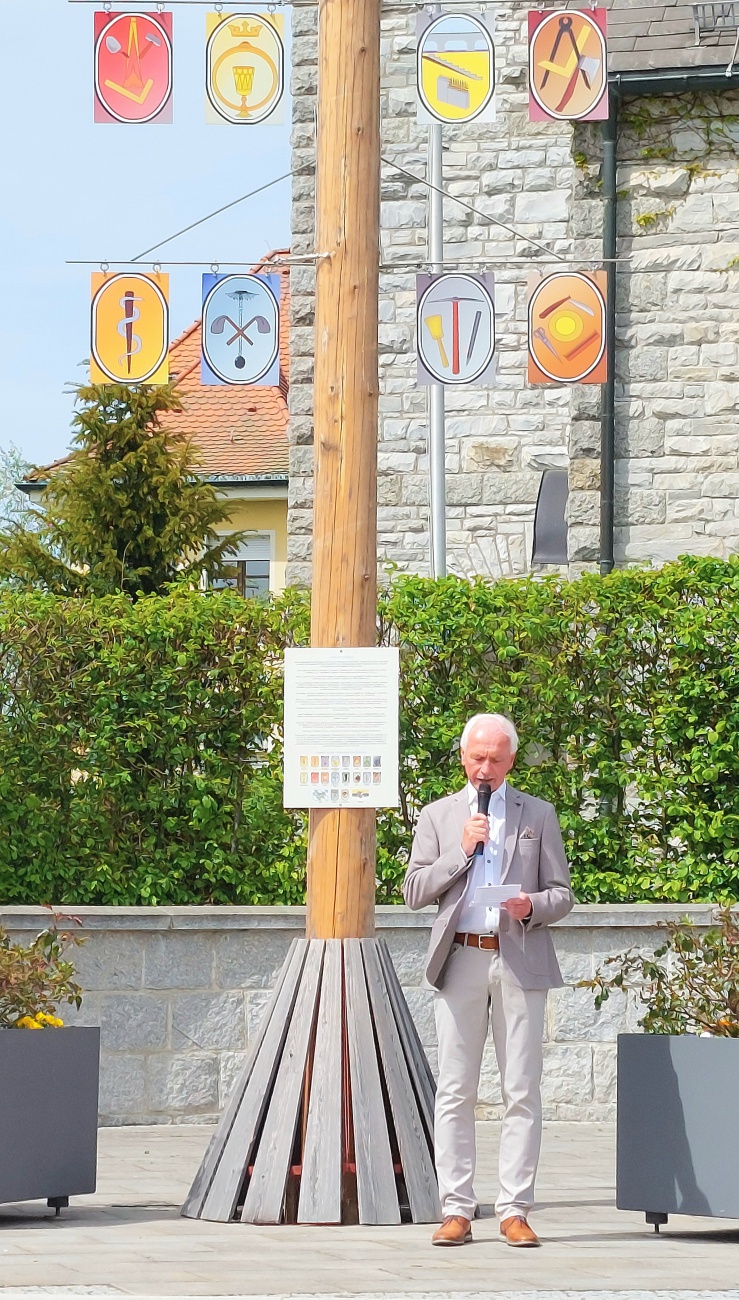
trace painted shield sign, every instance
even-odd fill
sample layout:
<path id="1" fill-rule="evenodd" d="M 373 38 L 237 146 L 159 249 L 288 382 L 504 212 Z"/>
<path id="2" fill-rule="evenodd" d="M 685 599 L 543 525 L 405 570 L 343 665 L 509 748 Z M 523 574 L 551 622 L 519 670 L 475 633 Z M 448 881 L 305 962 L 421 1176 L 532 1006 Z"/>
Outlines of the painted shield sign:
<path id="1" fill-rule="evenodd" d="M 95 122 L 160 123 L 172 122 L 172 14 L 95 12 L 94 85 L 95 89 L 94 118 Z"/>
<path id="2" fill-rule="evenodd" d="M 431 18 L 419 14 L 417 29 L 418 42 L 417 53 L 418 121 L 427 122 L 451 123 L 494 120 L 495 58 L 491 19 L 464 13 L 453 13 Z"/>
<path id="3" fill-rule="evenodd" d="M 423 385 L 440 384 L 452 386 L 492 382 L 494 373 L 495 321 L 492 275 L 442 274 L 438 275 L 418 275 L 417 280 L 417 322 L 418 384 Z"/>
<path id="4" fill-rule="evenodd" d="M 597 8 L 589 10 L 530 11 L 528 15 L 529 50 L 529 120 L 602 120 L 608 117 L 606 25 L 606 9 Z"/>
<path id="5" fill-rule="evenodd" d="M 91 278 L 92 283 L 90 379 L 94 383 L 109 382 L 163 384 L 168 381 L 168 275 L 159 273 L 150 275 L 94 273 Z"/>
<path id="6" fill-rule="evenodd" d="M 279 382 L 279 318 L 280 276 L 272 274 L 258 275 L 223 275 L 205 274 L 203 280 L 201 383 L 212 384 L 276 386 Z"/>
<path id="7" fill-rule="evenodd" d="M 529 283 L 528 332 L 528 378 L 530 383 L 598 384 L 606 380 L 606 276 L 604 272 L 589 273 L 555 273 L 541 280 L 533 278 Z"/>
<path id="8" fill-rule="evenodd" d="M 270 119 L 276 123 L 282 120 L 281 106 L 284 88 L 284 19 L 277 14 L 268 16 L 252 13 L 207 13 L 206 18 L 206 120 L 211 123 L 245 125 L 258 123 Z"/>

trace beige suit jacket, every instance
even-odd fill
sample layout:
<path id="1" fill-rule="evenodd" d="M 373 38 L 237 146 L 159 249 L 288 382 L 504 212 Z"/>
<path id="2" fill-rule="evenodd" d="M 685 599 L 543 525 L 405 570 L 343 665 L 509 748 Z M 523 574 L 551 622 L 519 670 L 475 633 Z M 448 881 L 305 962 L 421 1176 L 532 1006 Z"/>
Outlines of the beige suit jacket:
<path id="1" fill-rule="evenodd" d="M 532 898 L 532 916 L 524 923 L 513 920 L 502 908 L 500 915 L 500 954 L 507 978 L 525 989 L 545 989 L 563 984 L 548 926 L 570 913 L 575 901 L 570 884 L 570 875 L 556 813 L 552 804 L 508 787 L 506 797 L 506 826 L 501 882 L 517 883 Z M 417 824 L 412 851 L 403 886 L 404 901 L 413 911 L 438 902 L 427 957 L 426 978 L 434 988 L 442 988 L 445 965 L 453 944 L 470 863 L 461 846 L 462 829 L 470 814 L 467 788 L 432 803 L 422 810 Z"/>

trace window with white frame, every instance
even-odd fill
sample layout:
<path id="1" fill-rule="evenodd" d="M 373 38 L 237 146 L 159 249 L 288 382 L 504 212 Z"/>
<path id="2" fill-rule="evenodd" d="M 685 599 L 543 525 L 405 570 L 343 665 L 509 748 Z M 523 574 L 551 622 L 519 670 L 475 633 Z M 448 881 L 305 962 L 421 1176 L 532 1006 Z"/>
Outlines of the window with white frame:
<path id="1" fill-rule="evenodd" d="M 234 548 L 223 571 L 223 576 L 212 581 L 211 585 L 214 590 L 231 589 L 236 590 L 244 597 L 262 597 L 270 592 L 270 565 L 273 548 L 273 539 L 270 533 L 255 534 L 245 536 Z"/>

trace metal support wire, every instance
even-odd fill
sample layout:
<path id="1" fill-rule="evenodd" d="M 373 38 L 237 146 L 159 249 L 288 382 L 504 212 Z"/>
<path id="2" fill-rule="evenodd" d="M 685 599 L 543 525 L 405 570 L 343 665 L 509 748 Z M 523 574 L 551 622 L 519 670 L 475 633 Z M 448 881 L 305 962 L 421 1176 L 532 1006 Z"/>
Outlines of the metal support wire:
<path id="1" fill-rule="evenodd" d="M 151 264 L 151 268 L 158 268 L 176 266 L 203 267 L 216 271 L 224 268 L 237 267 L 263 267 L 268 268 L 287 265 L 310 265 L 332 255 L 327 253 L 300 255 L 289 255 L 273 257 L 268 254 L 245 261 L 232 261 L 228 259 L 214 258 L 207 260 L 177 260 L 159 259 Z M 132 266 L 132 259 L 98 259 L 66 259 L 65 265 L 102 266 Z M 147 267 L 149 263 L 136 263 L 137 269 Z"/>
<path id="2" fill-rule="evenodd" d="M 171 241 L 213 218 L 223 212 L 293 176 L 295 171 L 291 170 L 278 177 L 248 192 L 244 195 L 220 207 L 155 244 L 130 259 L 131 262 L 136 262 Z"/>
<path id="3" fill-rule="evenodd" d="M 554 249 L 526 235 L 514 227 L 489 214 L 484 213 L 458 196 L 453 195 L 441 185 L 437 185 L 423 177 L 409 171 L 388 158 L 382 157 L 381 162 L 392 169 L 419 184 L 425 186 L 431 191 L 437 190 L 445 198 L 461 206 L 474 215 L 478 216 L 483 223 L 490 223 L 506 230 L 517 238 L 547 254 L 554 260 L 560 262 L 567 262 L 572 260 L 569 256 L 557 253 Z"/>

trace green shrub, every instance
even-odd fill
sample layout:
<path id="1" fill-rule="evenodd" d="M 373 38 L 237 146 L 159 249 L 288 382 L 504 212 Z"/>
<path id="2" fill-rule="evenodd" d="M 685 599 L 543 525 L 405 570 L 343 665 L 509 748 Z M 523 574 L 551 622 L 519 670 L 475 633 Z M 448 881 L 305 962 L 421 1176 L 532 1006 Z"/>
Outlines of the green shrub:
<path id="1" fill-rule="evenodd" d="M 464 721 L 473 711 L 507 711 L 521 733 L 521 756 L 513 779 L 520 787 L 555 802 L 568 844 L 576 891 L 581 901 L 733 900 L 739 877 L 739 560 L 690 559 L 649 571 L 629 570 L 578 579 L 475 581 L 400 578 L 380 595 L 379 638 L 401 646 L 401 807 L 378 816 L 378 902 L 397 902 L 416 813 L 422 804 L 462 784 L 456 744 Z M 88 601 L 4 592 L 0 601 L 0 900 L 7 903 L 298 903 L 305 893 L 305 816 L 281 808 L 281 657 L 286 645 L 308 643 L 308 600 L 295 592 L 269 602 L 245 601 L 231 593 Z"/>

